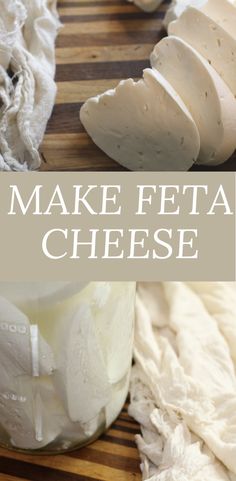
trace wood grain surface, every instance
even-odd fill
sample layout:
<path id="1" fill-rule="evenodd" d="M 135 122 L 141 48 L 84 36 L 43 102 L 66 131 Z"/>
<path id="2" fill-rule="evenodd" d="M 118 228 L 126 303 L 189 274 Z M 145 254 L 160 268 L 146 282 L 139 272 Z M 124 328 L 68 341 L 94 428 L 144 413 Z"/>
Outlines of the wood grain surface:
<path id="1" fill-rule="evenodd" d="M 139 465 L 139 458 L 138 453 L 134 439 L 134 435 L 139 432 L 139 426 L 127 413 L 127 405 L 126 403 L 118 419 L 104 435 L 99 440 L 88 446 L 79 450 L 67 454 L 52 456 L 37 456 L 24 454 L 6 450 L 0 448 L 0 481 L 140 481 L 141 477 Z"/>

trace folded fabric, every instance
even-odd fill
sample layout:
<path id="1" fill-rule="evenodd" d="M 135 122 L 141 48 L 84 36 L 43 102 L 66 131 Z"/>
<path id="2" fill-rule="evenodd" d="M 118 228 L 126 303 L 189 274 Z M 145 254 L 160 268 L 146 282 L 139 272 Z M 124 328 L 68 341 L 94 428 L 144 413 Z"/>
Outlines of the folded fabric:
<path id="1" fill-rule="evenodd" d="M 161 284 L 140 284 L 138 290 L 134 353 L 135 359 L 132 376 L 130 413 L 141 425 L 142 436 L 136 438 L 142 461 L 143 479 L 183 481 L 235 480 L 236 469 L 236 381 L 234 360 L 232 354 L 236 348 L 229 336 L 228 326 L 230 325 L 230 332 L 236 335 L 236 320 L 233 309 L 236 296 L 235 284 L 225 283 L 197 283 L 189 284 L 172 282 Z"/>
<path id="2" fill-rule="evenodd" d="M 53 79 L 55 71 L 55 40 L 58 28 L 60 24 L 58 18 L 56 10 L 56 0 L 8 0 L 10 1 L 0 0 L 0 9 L 1 13 L 0 24 L 0 171 L 37 169 L 41 161 L 38 149 L 45 131 L 47 122 L 51 114 L 55 99 L 56 87 Z"/>

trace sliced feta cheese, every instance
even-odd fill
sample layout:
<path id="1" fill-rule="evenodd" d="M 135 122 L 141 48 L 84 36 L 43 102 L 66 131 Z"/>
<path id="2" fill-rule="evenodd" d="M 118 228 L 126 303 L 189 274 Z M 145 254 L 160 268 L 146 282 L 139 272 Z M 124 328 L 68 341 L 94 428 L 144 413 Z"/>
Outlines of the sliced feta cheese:
<path id="1" fill-rule="evenodd" d="M 103 426 L 105 417 L 104 413 L 96 416 L 96 418 L 86 423 L 72 422 L 69 418 L 60 399 L 56 394 L 55 388 L 52 377 L 42 379 L 41 384 L 41 398 L 43 403 L 47 408 L 50 413 L 51 419 L 57 425 L 60 432 L 60 438 L 57 438 L 56 442 L 59 449 L 67 449 L 72 448 L 86 441 L 88 437 L 92 437 L 98 430 L 100 426 Z M 52 445 L 52 452 L 54 449 L 54 445 Z"/>
<path id="2" fill-rule="evenodd" d="M 223 28 L 236 40 L 236 10 L 235 6 L 228 0 L 207 0 L 203 5 L 200 10 L 206 14 L 219 25 Z"/>
<path id="3" fill-rule="evenodd" d="M 92 302 L 92 309 L 95 327 L 104 358 L 109 383 L 113 384 L 121 381 L 126 375 L 130 368 L 131 363 L 133 340 L 133 333 L 134 327 L 132 321 L 134 317 L 135 289 L 135 283 L 128 283 L 126 289 L 124 289 L 124 284 L 119 282 L 115 283 L 115 288 L 110 288 L 110 295 L 106 298 L 109 287 L 111 283 L 98 283 L 99 293 L 99 298 L 97 290 L 95 290 Z M 101 299 L 106 299 L 106 303 L 101 305 Z M 107 312 L 104 317 L 104 310 Z"/>
<path id="4" fill-rule="evenodd" d="M 55 368 L 54 356 L 51 349 L 40 333 L 37 325 L 31 325 L 27 317 L 16 307 L 4 298 L 0 298 L 0 363 L 1 367 L 0 386 L 0 422 L 11 439 L 12 444 L 19 448 L 26 448 L 36 449 L 44 446 L 53 441 L 59 433 L 57 420 L 52 420 L 48 407 L 43 404 L 41 396 L 44 389 L 44 384 L 40 385 L 40 376 L 47 376 L 52 374 Z"/>
<path id="5" fill-rule="evenodd" d="M 236 77 L 235 73 L 236 67 L 236 40 L 225 30 L 207 15 L 205 12 L 193 7 L 190 7 L 185 10 L 179 19 L 169 24 L 168 33 L 181 38 L 184 40 L 197 50 L 212 66 L 218 73 L 230 88 L 234 96 L 236 97 Z"/>
<path id="6" fill-rule="evenodd" d="M 177 19 L 187 8 L 191 6 L 199 8 L 203 7 L 202 10 L 208 13 L 210 17 L 222 26 L 228 28 L 228 24 L 227 26 L 229 16 L 232 11 L 232 6 L 236 6 L 235 0 L 176 0 L 172 0 L 172 1 L 165 15 L 163 22 L 166 28 L 168 27 L 169 23 Z M 234 37 L 235 35 L 234 21 L 235 15 L 233 12 L 229 22 L 230 24 L 230 32 Z"/>
<path id="7" fill-rule="evenodd" d="M 34 379 L 29 376 L 14 376 L 9 374 L 9 365 L 1 363 L 0 396 L 0 423 L 10 438 L 11 444 L 18 448 L 25 449 L 38 449 L 47 445 L 53 441 L 60 433 L 60 429 L 57 416 L 55 415 L 55 411 L 50 409 L 48 403 L 44 403 L 42 398 L 45 387 L 45 382 L 38 379 Z"/>
<path id="8" fill-rule="evenodd" d="M 216 165 L 221 163 L 228 159 L 233 153 L 236 147 L 236 99 L 226 84 L 206 60 L 194 49 L 182 39 L 171 36 L 163 39 L 156 45 L 151 55 L 151 63 L 152 67 L 158 70 L 169 83 L 173 86 L 184 102 L 191 114 L 197 126 L 200 136 L 200 149 L 198 162 L 207 165 Z"/>
<path id="9" fill-rule="evenodd" d="M 4 298 L 0 298 L 0 361 L 9 366 L 9 371 L 11 376 L 31 375 L 35 376 L 46 375 L 51 375 L 55 367 L 54 358 L 51 349 L 38 330 L 37 326 L 30 325 L 29 319 L 16 307 Z"/>
<path id="10" fill-rule="evenodd" d="M 106 374 L 106 368 L 100 347 L 95 334 L 93 317 L 89 306 L 82 302 L 77 309 L 75 309 L 66 316 L 58 320 L 53 341 L 56 358 L 57 369 L 54 375 L 56 389 L 64 403 L 65 409 L 71 421 L 85 423 L 96 417 L 105 406 L 110 398 L 110 392 L 108 380 Z"/>
<path id="11" fill-rule="evenodd" d="M 156 10 L 163 1 L 164 0 L 127 0 L 132 3 L 133 3 L 143 10 L 147 12 L 152 12 Z"/>
<path id="12" fill-rule="evenodd" d="M 151 69 L 144 69 L 143 78 L 137 82 L 132 79 L 121 81 L 117 87 L 87 101 L 82 107 L 80 113 L 81 122 L 93 140 L 105 153 L 128 169 L 133 170 L 158 171 L 188 170 L 197 159 L 200 147 L 199 133 L 191 116 L 184 103 L 169 83 L 158 72 Z"/>
<path id="13" fill-rule="evenodd" d="M 184 11 L 184 10 L 190 6 L 199 7 L 200 7 L 205 4 L 207 0 L 172 0 L 171 4 L 166 12 L 163 22 L 166 28 L 168 27 L 169 23 L 175 20 L 180 17 L 180 16 Z"/>

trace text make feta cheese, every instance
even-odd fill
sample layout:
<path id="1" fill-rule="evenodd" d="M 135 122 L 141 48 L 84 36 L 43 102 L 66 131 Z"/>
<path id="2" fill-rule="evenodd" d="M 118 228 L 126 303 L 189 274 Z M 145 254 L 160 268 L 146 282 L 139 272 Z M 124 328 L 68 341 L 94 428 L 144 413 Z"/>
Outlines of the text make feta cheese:
<path id="1" fill-rule="evenodd" d="M 58 183 L 50 192 L 44 190 L 42 185 L 36 185 L 32 191 L 28 196 L 21 192 L 17 185 L 10 185 L 10 204 L 8 215 L 43 215 L 47 216 L 55 214 L 64 216 L 69 215 L 73 216 L 86 214 L 94 216 L 119 215 L 123 214 L 130 208 L 125 199 L 125 189 L 120 185 L 73 185 L 73 192 L 64 192 Z M 232 209 L 223 185 L 219 184 L 215 189 L 212 189 L 210 194 L 208 185 L 180 185 L 176 184 L 170 185 L 165 184 L 157 185 L 144 185 L 136 185 L 135 199 L 132 200 L 133 210 L 132 214 L 137 216 L 152 213 L 159 215 L 179 215 L 183 210 L 185 214 L 194 215 L 198 215 L 202 214 L 211 215 L 216 215 L 219 211 L 225 215 L 233 215 Z M 204 209 L 202 200 L 204 200 Z"/>

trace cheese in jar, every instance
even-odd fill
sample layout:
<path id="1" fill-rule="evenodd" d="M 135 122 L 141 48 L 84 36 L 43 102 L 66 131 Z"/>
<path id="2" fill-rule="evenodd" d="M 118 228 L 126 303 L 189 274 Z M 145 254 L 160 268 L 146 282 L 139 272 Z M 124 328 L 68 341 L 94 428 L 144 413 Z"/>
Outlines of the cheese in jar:
<path id="1" fill-rule="evenodd" d="M 108 428 L 118 415 L 125 401 L 128 392 L 133 342 L 135 282 L 101 282 L 77 283 L 65 282 L 43 283 L 0 283 L 0 444 L 5 447 L 20 450 L 43 453 L 58 453 L 77 448 L 92 441 Z"/>

